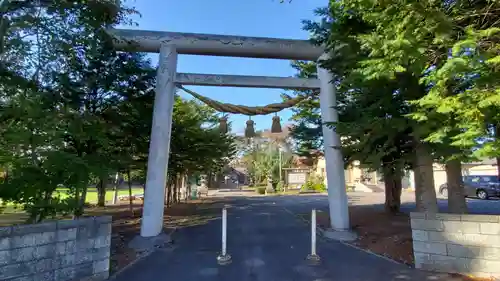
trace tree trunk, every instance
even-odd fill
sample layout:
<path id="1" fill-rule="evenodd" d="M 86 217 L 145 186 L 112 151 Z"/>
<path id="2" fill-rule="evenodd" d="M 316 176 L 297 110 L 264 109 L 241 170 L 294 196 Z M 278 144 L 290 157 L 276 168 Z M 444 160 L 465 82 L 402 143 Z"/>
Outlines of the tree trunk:
<path id="1" fill-rule="evenodd" d="M 84 205 L 86 197 L 88 186 L 87 184 L 84 185 L 82 185 L 82 189 L 80 189 L 78 185 L 75 188 L 75 203 L 76 205 L 73 214 L 73 220 L 82 216 L 84 211 Z"/>
<path id="2" fill-rule="evenodd" d="M 97 204 L 99 207 L 103 207 L 105 206 L 106 188 L 106 182 L 105 184 L 106 179 L 103 177 L 101 177 L 97 186 L 96 187 L 98 196 L 98 200 Z"/>
<path id="3" fill-rule="evenodd" d="M 171 181 L 167 181 L 167 187 L 166 185 L 167 190 L 166 195 L 166 203 L 167 207 L 170 207 L 171 201 L 171 192 L 172 188 Z"/>
<path id="4" fill-rule="evenodd" d="M 166 204 L 168 208 L 168 178 L 166 183 L 165 181 L 165 206 Z"/>
<path id="5" fill-rule="evenodd" d="M 221 171 L 217 173 L 217 179 L 215 187 L 215 189 L 217 189 L 221 188 L 221 186 L 225 183 L 224 179 L 224 175 L 223 171 Z M 224 188 L 226 188 L 228 187 L 224 185 Z"/>
<path id="6" fill-rule="evenodd" d="M 113 205 L 117 204 L 118 196 L 119 180 L 119 174 L 117 173 L 116 175 L 115 184 L 113 192 L 113 199 L 112 203 Z"/>
<path id="7" fill-rule="evenodd" d="M 179 203 L 181 200 L 181 194 L 182 182 L 180 178 L 179 179 L 178 189 L 176 194 L 177 194 L 176 202 Z"/>
<path id="8" fill-rule="evenodd" d="M 500 124 L 497 124 L 495 127 L 495 138 L 496 140 L 500 140 Z M 500 156 L 498 157 L 494 157 L 496 158 L 497 166 L 497 176 L 500 177 Z"/>
<path id="9" fill-rule="evenodd" d="M 185 202 L 186 200 L 186 203 L 191 195 L 191 183 L 189 181 L 189 176 L 187 176 L 188 181 L 187 179 L 186 192 Z"/>
<path id="10" fill-rule="evenodd" d="M 208 189 L 212 189 L 213 187 L 213 178 L 214 176 L 212 171 L 209 171 L 206 176 L 207 176 L 207 187 Z"/>
<path id="11" fill-rule="evenodd" d="M 402 173 L 398 169 L 388 165 L 389 166 L 384 166 L 383 173 L 384 182 L 385 188 L 385 202 L 384 206 L 387 213 L 392 214 L 396 214 L 400 212 L 401 201 L 402 183 Z"/>
<path id="12" fill-rule="evenodd" d="M 112 204 L 115 205 L 117 204 L 118 198 L 118 184 L 115 184 L 113 191 L 113 195 Z"/>
<path id="13" fill-rule="evenodd" d="M 180 174 L 178 179 L 179 185 L 179 189 L 177 193 L 177 202 L 181 202 L 181 194 L 184 187 L 184 174 Z"/>
<path id="14" fill-rule="evenodd" d="M 177 198 L 177 195 L 178 181 L 179 183 L 178 179 L 178 175 L 177 174 L 174 178 L 173 188 L 172 197 L 172 203 L 178 203 L 176 202 Z"/>
<path id="15" fill-rule="evenodd" d="M 146 183 L 143 183 L 142 185 L 143 189 L 142 196 L 143 196 L 141 202 L 142 200 L 141 204 L 142 202 L 142 209 L 144 206 L 144 202 L 146 190 Z"/>
<path id="16" fill-rule="evenodd" d="M 133 218 L 134 215 L 133 204 L 132 191 L 132 187 L 131 174 L 130 169 L 127 169 L 128 186 L 129 194 L 129 209 Z"/>
<path id="17" fill-rule="evenodd" d="M 500 157 L 496 157 L 497 167 L 497 176 L 500 177 Z"/>
<path id="18" fill-rule="evenodd" d="M 81 196 L 79 205 L 82 211 L 83 214 L 83 210 L 85 205 L 87 193 L 88 187 L 88 185 L 86 185 L 83 189 L 82 191 L 82 195 Z"/>
<path id="19" fill-rule="evenodd" d="M 79 217 L 80 216 L 78 212 L 79 212 L 79 205 L 78 205 L 80 201 L 80 191 L 78 186 L 79 185 L 75 186 L 75 200 L 72 207 L 74 208 L 73 210 L 73 214 L 72 219 L 75 219 Z"/>
<path id="20" fill-rule="evenodd" d="M 433 158 L 428 147 L 417 140 L 417 144 L 415 148 L 415 163 L 414 167 L 415 183 L 415 197 L 417 209 L 420 212 L 437 213 L 438 211 L 437 201 L 433 175 Z"/>
<path id="21" fill-rule="evenodd" d="M 446 172 L 447 181 L 448 197 L 448 211 L 452 213 L 467 213 L 467 206 L 465 198 L 464 186 L 462 176 L 461 161 L 454 159 L 446 162 L 445 166 Z"/>
<path id="22" fill-rule="evenodd" d="M 49 209 L 47 208 L 41 208 L 38 213 L 35 223 L 39 223 L 43 221 L 49 214 Z M 44 192 L 43 204 L 46 206 L 50 206 L 51 204 L 52 196 L 52 192 L 45 191 L 47 192 Z"/>

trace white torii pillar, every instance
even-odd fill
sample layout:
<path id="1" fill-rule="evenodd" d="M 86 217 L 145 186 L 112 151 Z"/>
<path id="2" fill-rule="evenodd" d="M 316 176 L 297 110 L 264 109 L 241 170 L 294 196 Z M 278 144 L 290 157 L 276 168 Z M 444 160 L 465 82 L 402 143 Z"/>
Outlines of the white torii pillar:
<path id="1" fill-rule="evenodd" d="M 165 189 L 170 149 L 171 130 L 175 89 L 175 80 L 177 64 L 177 53 L 175 46 L 162 44 L 160 48 L 159 57 L 159 64 L 157 72 L 157 83 L 154 104 L 152 126 L 148 160 L 148 164 L 146 186 L 144 197 L 144 203 L 141 227 L 141 237 L 153 237 L 158 235 L 162 232 L 163 224 Z"/>
<path id="2" fill-rule="evenodd" d="M 336 99 L 335 86 L 333 83 L 333 75 L 327 70 L 320 66 L 321 61 L 328 59 L 328 55 L 324 54 L 319 58 L 317 70 L 318 79 L 320 80 L 320 106 L 322 122 L 322 128 L 323 136 L 326 172 L 328 190 L 329 212 L 332 231 L 349 233 L 350 228 L 348 206 L 348 200 L 346 192 L 344 168 L 344 162 L 341 150 L 341 145 L 340 138 L 335 129 L 327 126 L 326 123 L 338 121 L 338 111 L 334 108 L 336 105 Z M 348 240 L 352 239 L 351 235 L 340 235 L 344 237 L 330 237 L 335 239 Z"/>

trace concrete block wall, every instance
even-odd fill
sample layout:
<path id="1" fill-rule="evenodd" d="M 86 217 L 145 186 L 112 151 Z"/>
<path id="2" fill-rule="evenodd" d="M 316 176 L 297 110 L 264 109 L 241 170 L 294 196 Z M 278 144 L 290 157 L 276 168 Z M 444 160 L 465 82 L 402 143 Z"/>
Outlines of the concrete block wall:
<path id="1" fill-rule="evenodd" d="M 91 217 L 74 220 L 64 220 L 37 224 L 0 227 L 0 280 L 5 281 L 66 281 L 80 280 L 95 281 L 104 280 L 109 277 L 109 265 L 111 234 L 111 216 Z"/>
<path id="2" fill-rule="evenodd" d="M 433 271 L 468 274 L 480 277 L 500 277 L 500 216 L 490 215 L 468 215 L 437 213 L 439 214 L 411 213 L 411 223 L 415 264 L 416 268 Z"/>

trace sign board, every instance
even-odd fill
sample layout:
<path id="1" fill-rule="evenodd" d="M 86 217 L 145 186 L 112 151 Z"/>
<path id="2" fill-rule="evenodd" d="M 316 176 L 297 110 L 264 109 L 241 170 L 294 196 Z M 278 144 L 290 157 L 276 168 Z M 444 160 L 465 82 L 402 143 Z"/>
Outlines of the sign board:
<path id="1" fill-rule="evenodd" d="M 286 170 L 289 173 L 304 173 L 306 174 L 310 172 L 310 169 L 304 168 L 289 168 L 285 169 L 282 170 Z"/>
<path id="2" fill-rule="evenodd" d="M 288 174 L 287 183 L 290 184 L 305 184 L 307 180 L 307 173 L 303 172 L 301 173 L 297 173 L 289 172 Z"/>
<path id="3" fill-rule="evenodd" d="M 305 184 L 307 181 L 310 171 L 310 169 L 306 168 L 285 168 L 287 169 L 283 169 L 285 173 L 286 177 L 285 177 L 287 186 L 288 185 L 298 185 Z"/>

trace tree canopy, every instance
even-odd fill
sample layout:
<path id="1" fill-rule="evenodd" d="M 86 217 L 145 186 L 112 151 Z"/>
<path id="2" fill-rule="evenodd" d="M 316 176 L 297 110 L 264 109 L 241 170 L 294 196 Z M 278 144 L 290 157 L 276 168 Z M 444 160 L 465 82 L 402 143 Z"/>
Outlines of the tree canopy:
<path id="1" fill-rule="evenodd" d="M 499 1 L 378 1 L 356 0 L 352 1 L 330 1 L 329 7 L 316 10 L 323 20 L 305 22 L 305 29 L 311 32 L 313 41 L 326 45 L 332 57 L 320 63 L 335 75 L 334 83 L 338 97 L 339 124 L 334 124 L 341 136 L 346 163 L 357 160 L 370 169 L 383 171 L 386 182 L 386 191 L 395 188 L 389 183 L 400 182 L 401 169 L 414 169 L 417 205 L 420 210 L 437 211 L 432 168 L 433 162 L 445 163 L 448 176 L 449 189 L 454 191 L 449 199 L 451 211 L 461 212 L 465 210 L 463 199 L 460 162 L 483 156 L 498 157 L 498 141 L 496 134 L 498 119 L 498 64 L 499 31 L 496 25 L 499 19 Z M 318 105 L 308 103 L 300 105 L 294 117 L 298 124 L 294 130 L 294 135 L 303 146 L 320 142 L 321 131 L 314 131 L 302 124 L 319 124 Z M 314 76 L 314 69 L 311 64 L 298 62 L 300 75 Z"/>
<path id="2" fill-rule="evenodd" d="M 104 32 L 107 27 L 119 24 L 132 24 L 128 17 L 137 12 L 124 6 L 117 12 L 99 1 L 48 1 L 42 6 L 36 6 L 34 1 L 3 1 L 0 5 L 0 107 L 0 163 L 3 173 L 0 183 L 0 197 L 3 203 L 13 202 L 20 205 L 29 212 L 31 221 L 40 221 L 47 217 L 68 213 L 78 216 L 83 214 L 87 189 L 100 181 L 100 193 L 105 193 L 110 174 L 118 173 L 145 174 L 147 163 L 156 78 L 156 70 L 144 54 L 119 52 L 113 48 L 111 38 Z M 230 161 L 234 153 L 232 136 L 220 134 L 214 127 L 216 116 L 214 111 L 202 104 L 175 97 L 171 151 L 168 174 L 171 181 L 179 175 L 218 169 Z M 61 186 L 66 189 L 67 196 L 59 197 L 56 191 Z M 100 204 L 104 204 L 104 197 L 100 196 Z"/>

